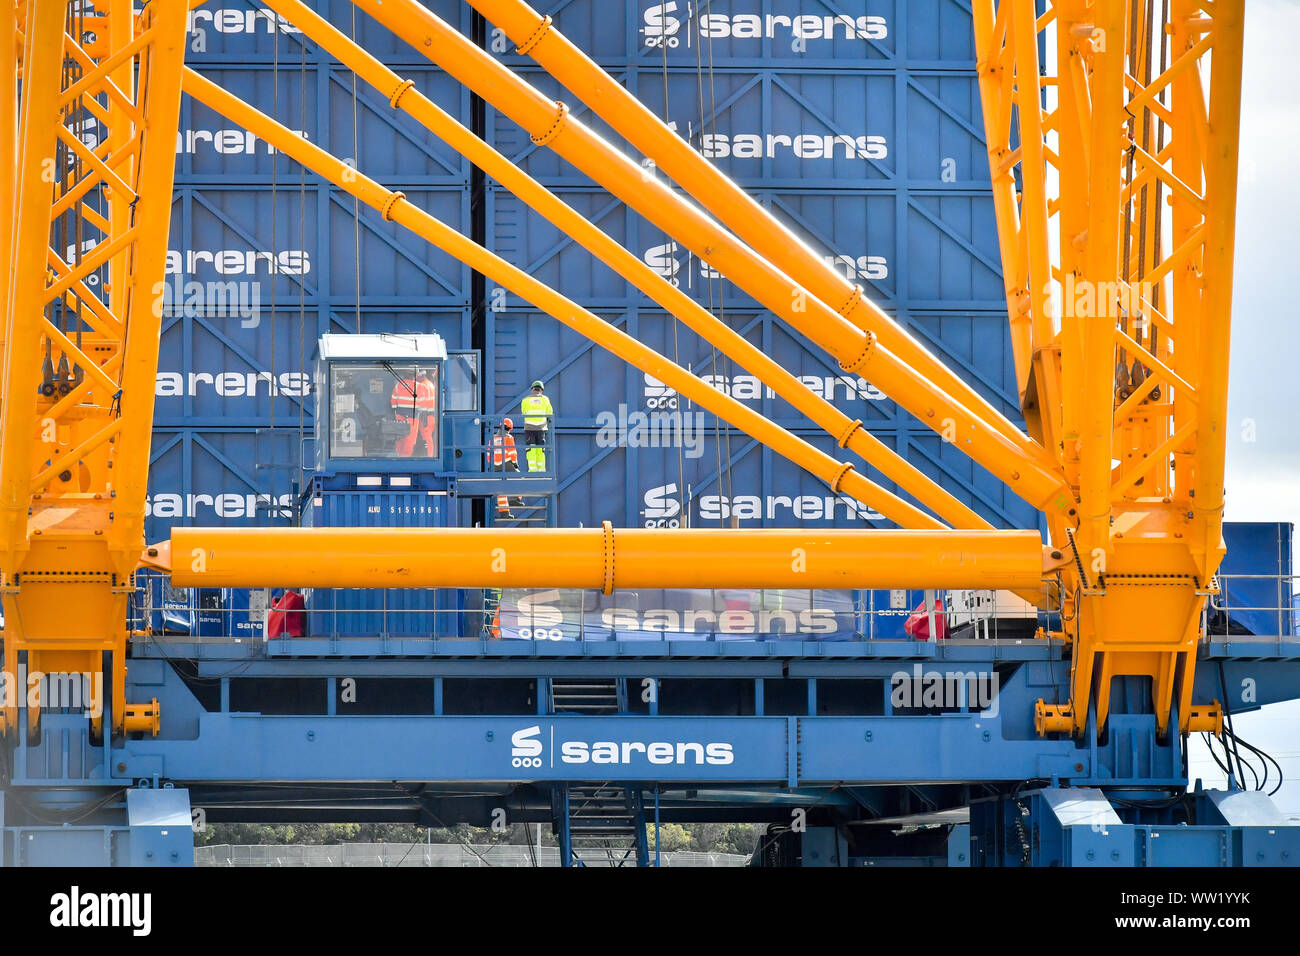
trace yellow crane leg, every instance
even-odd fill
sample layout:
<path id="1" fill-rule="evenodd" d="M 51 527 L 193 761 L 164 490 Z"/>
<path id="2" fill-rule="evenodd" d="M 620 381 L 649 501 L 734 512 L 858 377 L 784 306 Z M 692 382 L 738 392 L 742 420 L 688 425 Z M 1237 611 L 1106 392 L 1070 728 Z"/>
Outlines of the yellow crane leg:
<path id="1" fill-rule="evenodd" d="M 1223 553 L 1222 532 L 1228 401 L 1228 384 L 1238 167 L 1243 48 L 1243 0 L 1219 0 L 1214 13 L 1213 80 L 1208 107 L 1208 131 L 1205 163 L 1206 191 L 1205 229 L 1207 237 L 1203 263 L 1203 294 L 1198 341 L 1200 350 L 1196 397 L 1199 422 L 1195 451 L 1194 511 L 1204 528 L 1199 546 L 1204 552 L 1203 574 L 1207 580 L 1216 570 Z"/>
<path id="2" fill-rule="evenodd" d="M 761 255 L 780 268 L 825 305 L 847 317 L 858 328 L 874 333 L 900 360 L 1016 442 L 1024 436 L 966 382 L 952 372 L 834 268 L 703 156 L 550 24 L 551 20 L 519 0 L 469 0 L 470 5 L 503 30 L 521 52 L 532 58 L 646 156 Z M 358 4 L 367 8 L 385 4 L 380 0 Z"/>
<path id="3" fill-rule="evenodd" d="M 1078 278 L 1096 293 L 1097 315 L 1075 315 L 1081 359 L 1080 376 L 1066 383 L 1066 402 L 1075 404 L 1079 450 L 1079 546 L 1087 574 L 1093 582 L 1108 571 L 1107 563 L 1111 553 L 1111 483 L 1116 376 L 1115 330 L 1119 305 L 1114 295 L 1103 299 L 1105 289 L 1116 289 L 1120 266 L 1121 177 L 1124 135 L 1125 15 L 1121 4 L 1099 6 L 1093 13 L 1093 28 L 1107 41 L 1096 44 L 1088 85 L 1091 98 L 1088 221 L 1083 260 L 1084 273 Z"/>
<path id="4" fill-rule="evenodd" d="M 50 210 L 54 195 L 54 180 L 48 173 L 49 155 L 56 140 L 61 117 L 58 107 L 66 7 L 47 3 L 28 6 L 23 67 L 26 74 L 16 172 L 11 247 L 5 250 L 9 285 L 5 311 L 4 397 L 0 421 L 0 569 L 12 575 L 19 553 L 28 549 L 27 536 L 35 446 L 37 398 L 41 372 L 38 360 L 46 282 L 46 255 L 50 233 Z"/>
<path id="5" fill-rule="evenodd" d="M 830 352 L 845 370 L 871 380 L 892 399 L 946 439 L 956 436 L 964 451 L 1025 499 L 1041 509 L 1064 513 L 1074 502 L 1054 461 L 1043 448 L 1004 419 L 999 423 L 975 413 L 934 382 L 921 376 L 870 333 L 845 319 L 866 301 L 856 286 L 836 311 L 747 246 L 585 126 L 570 117 L 566 106 L 553 103 L 419 4 L 405 0 L 354 0 L 355 4 L 528 131 L 537 145 L 546 145 L 665 232 L 680 238 L 683 244 L 782 319 Z M 948 380 L 956 378 L 934 360 L 933 378 Z M 868 352 L 872 359 L 870 375 L 864 367 Z M 890 388 L 870 376 L 886 376 Z"/>
<path id="6" fill-rule="evenodd" d="M 170 559 L 173 584 L 180 587 L 502 587 L 600 589 L 605 593 L 624 588 L 963 588 L 1036 589 L 1053 561 L 1036 531 L 795 530 L 613 529 L 607 521 L 602 528 L 558 529 L 264 528 L 174 528 L 168 555 L 164 544 L 152 560 L 165 567 Z"/>
<path id="7" fill-rule="evenodd" d="M 187 67 L 182 85 L 189 94 L 381 213 L 384 218 L 402 225 L 642 371 L 648 373 L 826 482 L 835 493 L 849 495 L 905 528 L 942 528 L 944 524 L 856 472 L 850 463 L 842 463 L 789 432 L 593 314 L 410 203 L 402 193 L 390 191 Z"/>
<path id="8" fill-rule="evenodd" d="M 859 455 L 949 524 L 963 528 L 991 528 L 990 524 L 833 405 L 810 390 L 798 378 L 653 270 L 422 94 L 299 0 L 265 0 L 266 5 L 289 21 L 402 110 L 431 131 L 604 262 L 610 268 L 757 377 L 800 412 L 837 439 L 839 445 Z"/>

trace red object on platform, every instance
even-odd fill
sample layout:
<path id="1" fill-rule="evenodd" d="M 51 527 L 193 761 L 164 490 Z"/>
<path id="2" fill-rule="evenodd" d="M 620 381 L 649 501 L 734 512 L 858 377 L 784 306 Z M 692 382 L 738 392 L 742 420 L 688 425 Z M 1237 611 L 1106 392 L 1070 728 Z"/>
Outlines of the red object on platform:
<path id="1" fill-rule="evenodd" d="M 929 616 L 926 609 L 926 605 L 922 602 L 909 616 L 905 624 L 905 632 L 915 640 L 927 641 L 931 639 Z M 937 639 L 941 640 L 946 638 L 947 634 L 946 622 L 942 599 L 936 599 L 934 609 L 935 628 L 937 632 Z"/>
<path id="2" fill-rule="evenodd" d="M 267 639 L 280 637 L 301 637 L 305 635 L 305 601 L 301 594 L 293 590 L 287 590 L 275 602 L 268 616 L 267 629 Z"/>

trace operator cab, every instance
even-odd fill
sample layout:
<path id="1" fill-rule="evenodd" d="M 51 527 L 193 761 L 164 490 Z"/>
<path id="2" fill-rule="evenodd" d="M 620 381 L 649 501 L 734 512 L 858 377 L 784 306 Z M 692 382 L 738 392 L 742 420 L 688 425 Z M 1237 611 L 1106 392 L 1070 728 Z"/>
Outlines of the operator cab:
<path id="1" fill-rule="evenodd" d="M 351 472 L 360 470 L 401 471 L 448 471 L 445 459 L 449 443 L 442 420 L 446 401 L 444 384 L 448 353 L 442 337 L 435 334 L 326 334 L 320 338 L 320 359 L 317 370 L 317 395 L 324 401 L 317 417 L 317 467 L 320 472 Z"/>

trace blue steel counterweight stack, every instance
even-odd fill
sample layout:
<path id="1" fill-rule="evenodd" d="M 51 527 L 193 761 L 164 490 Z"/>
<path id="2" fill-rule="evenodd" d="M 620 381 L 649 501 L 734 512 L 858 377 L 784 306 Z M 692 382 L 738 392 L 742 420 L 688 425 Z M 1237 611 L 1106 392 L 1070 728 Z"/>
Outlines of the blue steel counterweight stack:
<path id="1" fill-rule="evenodd" d="M 732 0 L 701 4 L 675 0 L 578 1 L 535 4 L 568 37 L 847 275 L 1015 420 L 1018 416 L 968 10 L 953 0 L 829 4 L 792 0 Z M 742 433 L 729 430 L 668 390 L 517 299 L 501 294 L 489 301 L 488 406 L 499 413 L 515 407 L 533 378 L 545 378 L 557 411 L 561 460 L 559 524 L 611 521 L 617 526 L 865 526 L 878 522 Z M 498 114 L 488 115 L 494 145 L 670 280 L 689 293 L 998 526 L 1034 527 L 1037 514 L 995 480 L 859 378 L 844 376 L 836 364 L 732 285 Z M 820 447 L 834 452 L 834 443 L 738 367 L 633 289 L 507 191 L 493 187 L 489 192 L 488 231 L 495 251 Z M 618 136 L 498 34 L 488 34 L 488 50 L 616 143 Z M 652 418 L 654 413 L 683 414 L 681 422 Z M 622 430 L 625 448 L 610 441 Z"/>

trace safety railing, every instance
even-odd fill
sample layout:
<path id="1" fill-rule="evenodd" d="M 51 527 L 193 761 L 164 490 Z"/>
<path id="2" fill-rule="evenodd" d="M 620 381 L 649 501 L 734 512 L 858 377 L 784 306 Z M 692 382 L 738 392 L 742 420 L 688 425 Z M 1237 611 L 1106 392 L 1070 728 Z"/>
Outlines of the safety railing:
<path id="1" fill-rule="evenodd" d="M 1278 637 L 1296 635 L 1300 616 L 1300 605 L 1297 601 L 1296 575 L 1270 574 L 1229 574 L 1219 574 L 1215 580 L 1216 592 L 1209 597 L 1203 618 L 1203 634 L 1205 638 L 1236 636 Z"/>
<path id="2" fill-rule="evenodd" d="M 557 475 L 556 443 L 554 439 L 554 421 L 547 415 L 547 427 L 542 431 L 523 428 L 521 415 L 492 416 L 475 413 L 446 416 L 451 424 L 450 432 L 456 470 L 462 474 L 471 473 L 508 480 L 530 478 L 553 478 Z M 509 418 L 514 426 L 508 430 L 503 424 Z M 511 469 L 512 462 L 518 467 Z"/>
<path id="3" fill-rule="evenodd" d="M 165 575 L 142 571 L 131 604 L 131 630 L 160 640 L 181 643 L 290 642 L 302 638 L 336 642 L 446 640 L 560 642 L 730 641 L 781 640 L 827 642 L 951 639 L 999 640 L 1032 638 L 1040 620 L 1032 609 L 1018 618 L 980 618 L 977 605 L 968 600 L 960 614 L 949 613 L 943 592 L 758 589 L 600 591 L 515 589 L 174 589 Z"/>

